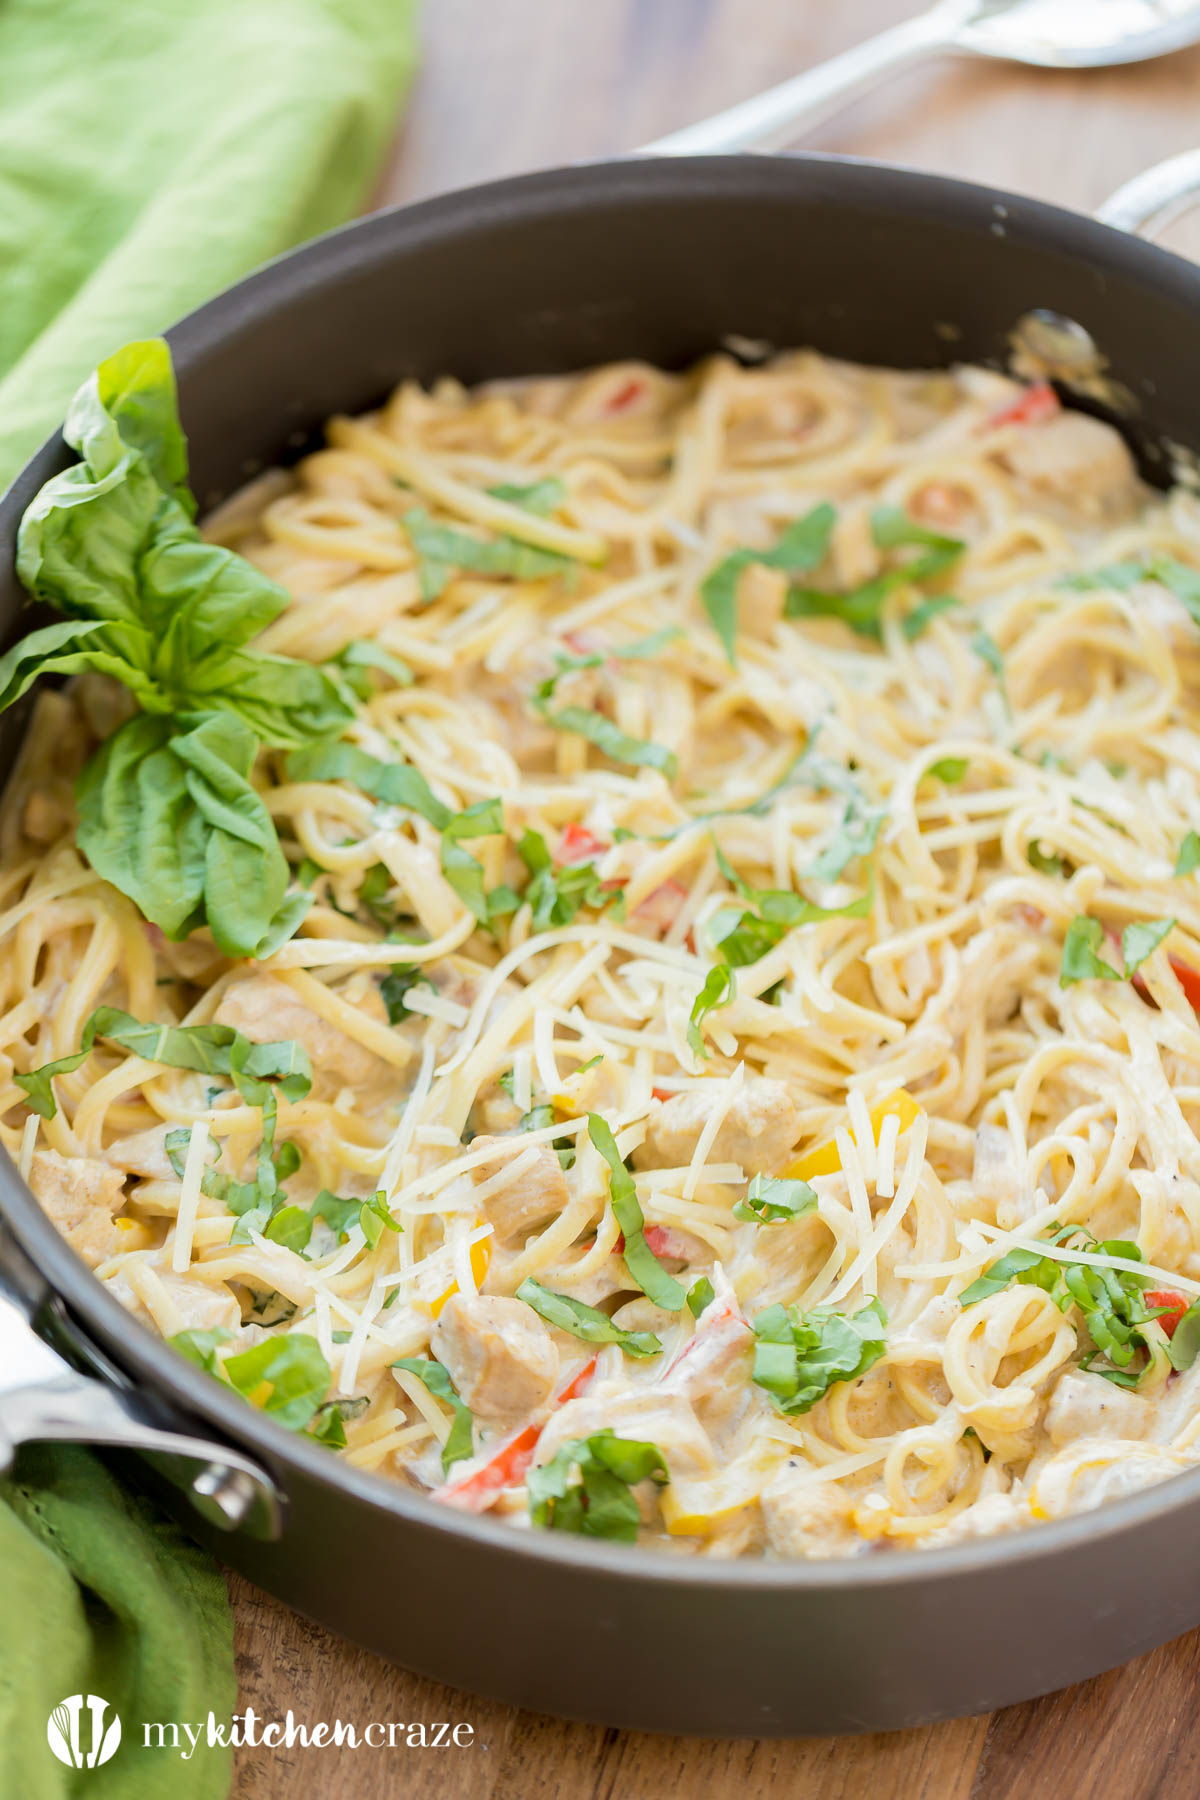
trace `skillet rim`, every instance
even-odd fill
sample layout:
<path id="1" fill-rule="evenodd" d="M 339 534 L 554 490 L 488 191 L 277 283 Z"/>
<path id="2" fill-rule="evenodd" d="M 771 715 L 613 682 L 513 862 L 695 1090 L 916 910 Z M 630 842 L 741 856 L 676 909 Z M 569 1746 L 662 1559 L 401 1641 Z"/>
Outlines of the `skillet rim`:
<path id="1" fill-rule="evenodd" d="M 659 1549 L 619 1546 L 553 1532 L 524 1531 L 486 1516 L 460 1512 L 371 1472 L 356 1470 L 315 1442 L 292 1434 L 214 1381 L 121 1307 L 56 1231 L 5 1152 L 0 1152 L 0 1214 L 46 1284 L 40 1302 L 55 1296 L 134 1386 L 202 1421 L 235 1445 L 261 1458 L 282 1492 L 286 1514 L 288 1473 L 294 1469 L 329 1492 L 425 1530 L 547 1562 L 654 1585 L 795 1592 L 889 1588 L 909 1582 L 938 1583 L 1051 1559 L 1085 1543 L 1122 1538 L 1200 1502 L 1200 1466 L 1092 1510 L 940 1549 L 898 1548 L 889 1554 L 808 1561 L 694 1558 Z M 756 197 L 802 192 L 841 205 L 888 200 L 902 212 L 937 218 L 962 232 L 1049 240 L 1057 252 L 1159 288 L 1166 299 L 1200 308 L 1200 268 L 1172 252 L 1051 202 L 922 170 L 829 153 L 807 152 L 782 157 L 750 153 L 722 157 L 656 158 L 636 154 L 518 175 L 391 207 L 355 220 L 271 261 L 192 311 L 165 333 L 181 374 L 220 354 L 242 327 L 309 291 L 330 287 L 391 251 L 397 234 L 414 247 L 523 219 L 546 219 L 577 208 L 593 195 L 612 204 L 630 196 L 701 203 L 719 193 L 728 199 L 747 186 Z M 0 547 L 13 552 L 20 515 L 45 480 L 74 460 L 58 430 L 38 449 L 0 500 Z"/>

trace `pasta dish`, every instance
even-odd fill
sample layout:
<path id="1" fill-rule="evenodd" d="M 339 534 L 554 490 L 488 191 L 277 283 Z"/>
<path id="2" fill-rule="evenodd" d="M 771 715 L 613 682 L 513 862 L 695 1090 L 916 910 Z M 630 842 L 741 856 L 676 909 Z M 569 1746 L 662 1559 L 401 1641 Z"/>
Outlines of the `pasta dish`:
<path id="1" fill-rule="evenodd" d="M 400 388 L 376 414 L 330 421 L 322 449 L 258 478 L 196 528 L 165 346 L 123 350 L 78 395 L 67 428 L 81 462 L 44 488 L 23 523 L 18 571 L 56 616 L 3 661 L 0 705 L 39 685 L 0 821 L 0 1137 L 52 1221 L 128 1311 L 281 1424 L 443 1503 L 512 1522 L 712 1556 L 839 1557 L 900 1545 L 939 1546 L 1084 1510 L 1195 1465 L 1200 1445 L 1200 499 L 1143 487 L 1119 434 L 1054 394 L 978 368 L 902 374 L 792 352 L 750 367 L 724 354 L 681 376 L 630 362 L 561 378 Z"/>

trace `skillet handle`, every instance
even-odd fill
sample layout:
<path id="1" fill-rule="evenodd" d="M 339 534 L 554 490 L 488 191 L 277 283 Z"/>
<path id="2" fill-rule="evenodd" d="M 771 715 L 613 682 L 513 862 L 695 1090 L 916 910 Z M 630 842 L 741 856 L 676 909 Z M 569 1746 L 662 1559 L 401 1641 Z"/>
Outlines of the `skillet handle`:
<path id="1" fill-rule="evenodd" d="M 1163 161 L 1126 182 L 1096 209 L 1095 216 L 1099 222 L 1139 235 L 1152 235 L 1200 202 L 1200 150 L 1192 150 Z"/>
<path id="2" fill-rule="evenodd" d="M 105 1359 L 91 1347 L 79 1343 L 64 1313 L 9 1232 L 0 1224 L 0 1475 L 11 1469 L 17 1447 L 32 1441 L 70 1441 L 138 1451 L 175 1485 L 185 1490 L 193 1507 L 210 1524 L 270 1541 L 280 1535 L 282 1512 L 279 1494 L 267 1473 L 238 1451 L 164 1427 L 115 1369 L 104 1367 L 105 1381 L 82 1374 L 47 1338 L 57 1339 L 67 1351 L 77 1347 L 89 1361 L 103 1366 Z"/>

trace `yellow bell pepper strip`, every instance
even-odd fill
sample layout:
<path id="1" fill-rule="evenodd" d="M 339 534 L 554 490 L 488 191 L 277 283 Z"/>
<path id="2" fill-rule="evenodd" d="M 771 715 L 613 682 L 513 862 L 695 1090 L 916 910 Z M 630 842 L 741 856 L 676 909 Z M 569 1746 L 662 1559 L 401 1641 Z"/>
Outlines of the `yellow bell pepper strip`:
<path id="1" fill-rule="evenodd" d="M 810 1181 L 815 1177 L 837 1173 L 842 1166 L 836 1142 L 832 1140 L 807 1152 L 786 1167 L 783 1174 L 789 1178 Z M 870 1117 L 874 1139 L 878 1143 L 882 1122 L 887 1116 L 895 1116 L 899 1119 L 901 1132 L 910 1128 L 922 1109 L 906 1090 L 900 1089 L 870 1110 Z"/>
<path id="2" fill-rule="evenodd" d="M 469 1246 L 469 1260 L 472 1273 L 477 1288 L 481 1287 L 489 1268 L 491 1252 L 489 1239 L 483 1238 L 476 1241 Z M 453 1281 L 443 1293 L 430 1304 L 431 1315 L 436 1319 L 450 1299 L 460 1291 L 458 1281 Z"/>

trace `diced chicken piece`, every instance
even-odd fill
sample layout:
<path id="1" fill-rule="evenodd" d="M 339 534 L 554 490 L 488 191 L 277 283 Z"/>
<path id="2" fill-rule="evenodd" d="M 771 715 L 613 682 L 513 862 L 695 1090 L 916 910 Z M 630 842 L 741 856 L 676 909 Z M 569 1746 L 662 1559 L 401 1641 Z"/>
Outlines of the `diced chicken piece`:
<path id="1" fill-rule="evenodd" d="M 114 1168 L 154 1180 L 178 1179 L 167 1153 L 165 1145 L 168 1127 L 157 1126 L 116 1141 L 106 1148 L 105 1157 Z"/>
<path id="2" fill-rule="evenodd" d="M 795 1107 L 785 1085 L 769 1078 L 750 1077 L 736 1095 L 716 1135 L 708 1159 L 715 1163 L 736 1163 L 749 1174 L 777 1171 L 793 1148 L 799 1131 Z M 646 1139 L 634 1154 L 635 1166 L 642 1168 L 687 1166 L 712 1111 L 713 1101 L 702 1089 L 693 1089 L 652 1105 Z"/>
<path id="3" fill-rule="evenodd" d="M 1179 1452 L 1133 1440 L 1081 1438 L 1064 1448 L 1041 1467 L 1029 1490 L 1034 1517 L 1052 1519 L 1094 1508 L 1112 1500 L 1124 1497 L 1197 1465 L 1197 1452 Z"/>
<path id="4" fill-rule="evenodd" d="M 474 1153 L 486 1148 L 493 1153 L 488 1160 L 471 1171 L 477 1185 L 483 1185 L 501 1173 L 505 1164 L 530 1151 L 534 1159 L 529 1167 L 499 1189 L 484 1194 L 482 1202 L 485 1213 L 499 1239 L 508 1239 L 527 1232 L 540 1222 L 561 1212 L 569 1198 L 567 1183 L 556 1153 L 549 1145 L 529 1146 L 519 1134 L 507 1137 L 476 1137 L 469 1148 Z"/>
<path id="5" fill-rule="evenodd" d="M 861 1548 L 862 1541 L 851 1523 L 853 1500 L 834 1483 L 814 1480 L 810 1470 L 788 1465 L 763 1493 L 761 1502 L 769 1554 L 779 1557 L 807 1559 L 846 1556 Z"/>
<path id="6" fill-rule="evenodd" d="M 548 1399 L 558 1374 L 558 1353 L 548 1329 L 528 1305 L 514 1299 L 456 1294 L 443 1307 L 432 1335 L 433 1354 L 443 1363 L 464 1403 L 483 1418 L 503 1424 L 515 1424 L 542 1405 Z"/>
<path id="7" fill-rule="evenodd" d="M 95 1159 L 83 1157 L 65 1157 L 50 1149 L 34 1152 L 29 1185 L 49 1219 L 85 1262 L 94 1267 L 127 1245 L 123 1231 L 114 1223 L 113 1216 L 124 1200 L 124 1177 L 121 1171 Z"/>
<path id="8" fill-rule="evenodd" d="M 759 563 L 752 563 L 742 572 L 737 585 L 738 629 L 747 635 L 767 637 L 782 618 L 788 589 L 788 578 L 784 572 Z"/>
<path id="9" fill-rule="evenodd" d="M 1145 1436 L 1153 1415 L 1153 1405 L 1135 1393 L 1119 1388 L 1099 1375 L 1070 1371 L 1059 1379 L 1050 1398 L 1045 1423 L 1051 1442 L 1059 1449 L 1082 1438 L 1106 1438 L 1139 1439 Z"/>
<path id="10" fill-rule="evenodd" d="M 230 1025 L 255 1042 L 295 1039 L 309 1053 L 316 1081 L 326 1076 L 331 1084 L 362 1087 L 377 1079 L 383 1065 L 371 1052 L 309 1009 L 289 985 L 271 976 L 257 975 L 234 982 L 226 991 L 214 1016 L 215 1022 Z"/>
<path id="11" fill-rule="evenodd" d="M 1113 427 L 1078 411 L 1065 411 L 1021 430 L 1000 454 L 1011 473 L 1041 499 L 1054 501 L 1090 518 L 1112 518 L 1129 510 L 1137 500 L 1137 479 L 1134 464 L 1125 443 Z"/>
<path id="12" fill-rule="evenodd" d="M 549 1462 L 567 1441 L 587 1437 L 607 1427 L 619 1437 L 640 1442 L 652 1442 L 658 1447 L 673 1477 L 710 1475 L 717 1466 L 712 1444 L 686 1398 L 648 1389 L 613 1392 L 609 1383 L 603 1391 L 589 1393 L 560 1407 L 550 1418 L 538 1441 L 534 1462 L 539 1465 Z"/>

